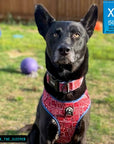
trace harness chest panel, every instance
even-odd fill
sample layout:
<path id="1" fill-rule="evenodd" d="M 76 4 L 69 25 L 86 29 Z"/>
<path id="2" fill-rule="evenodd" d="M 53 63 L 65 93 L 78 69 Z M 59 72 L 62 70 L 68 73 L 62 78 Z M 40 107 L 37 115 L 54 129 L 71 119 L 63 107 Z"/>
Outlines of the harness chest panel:
<path id="1" fill-rule="evenodd" d="M 59 139 L 56 141 L 59 143 L 65 144 L 70 142 L 74 134 L 76 127 L 78 123 L 85 114 L 86 114 L 90 107 L 91 103 L 87 90 L 85 92 L 78 100 L 70 101 L 66 102 L 60 101 L 56 99 L 44 90 L 42 97 L 42 103 L 43 107 L 52 117 L 56 121 L 58 125 L 59 135 Z M 73 111 L 72 115 L 66 115 L 66 110 L 67 108 L 71 108 Z"/>

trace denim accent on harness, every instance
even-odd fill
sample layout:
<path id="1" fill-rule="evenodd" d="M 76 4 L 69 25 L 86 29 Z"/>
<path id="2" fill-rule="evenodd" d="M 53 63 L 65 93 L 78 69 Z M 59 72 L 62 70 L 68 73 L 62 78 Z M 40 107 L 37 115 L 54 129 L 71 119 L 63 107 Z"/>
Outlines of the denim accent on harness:
<path id="1" fill-rule="evenodd" d="M 71 140 L 75 131 L 76 127 L 81 119 L 86 114 L 89 109 L 91 105 L 91 103 L 87 90 L 85 92 L 79 99 L 72 101 L 62 101 L 58 100 L 51 95 L 44 89 L 44 91 L 42 97 L 42 104 L 43 108 L 47 111 L 56 122 L 58 126 L 59 135 L 59 139 L 56 141 L 59 143 L 66 144 L 64 143 L 69 143 Z M 66 113 L 65 112 L 66 108 L 70 108 L 69 107 L 73 109 L 73 115 L 68 116 L 64 114 Z"/>

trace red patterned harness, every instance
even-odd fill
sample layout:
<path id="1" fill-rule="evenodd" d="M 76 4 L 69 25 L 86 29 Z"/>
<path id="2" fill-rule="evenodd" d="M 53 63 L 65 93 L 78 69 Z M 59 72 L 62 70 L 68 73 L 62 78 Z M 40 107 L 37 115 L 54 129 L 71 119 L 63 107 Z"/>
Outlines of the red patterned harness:
<path id="1" fill-rule="evenodd" d="M 90 107 L 91 103 L 87 90 L 85 92 L 78 100 L 70 101 L 66 102 L 60 101 L 56 99 L 45 90 L 44 91 L 42 97 L 42 103 L 43 107 L 52 117 L 57 122 L 59 131 L 59 139 L 56 141 L 59 143 L 65 144 L 70 142 L 72 138 L 75 131 L 76 127 L 78 123 L 85 114 L 86 114 Z M 65 113 L 66 108 L 70 108 L 69 107 L 73 109 L 73 115 L 67 116 Z"/>

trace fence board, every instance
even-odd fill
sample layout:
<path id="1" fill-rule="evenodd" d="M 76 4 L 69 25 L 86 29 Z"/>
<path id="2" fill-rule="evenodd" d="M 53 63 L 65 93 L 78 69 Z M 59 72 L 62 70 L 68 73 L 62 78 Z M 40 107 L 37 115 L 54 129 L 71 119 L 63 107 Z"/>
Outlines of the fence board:
<path id="1" fill-rule="evenodd" d="M 32 0 L 34 1 L 34 5 L 37 4 L 41 4 L 45 6 L 52 15 L 56 18 L 57 16 L 57 1 L 59 0 Z"/>
<path id="2" fill-rule="evenodd" d="M 57 19 L 62 20 L 64 20 L 65 15 L 68 15 L 67 14 L 67 9 L 66 5 L 67 7 L 66 3 L 67 5 L 66 0 L 58 0 L 57 4 L 58 6 L 57 13 L 57 17 L 58 15 Z M 66 16 L 66 17 L 67 17 L 68 16 Z"/>
<path id="3" fill-rule="evenodd" d="M 34 16 L 34 5 L 39 3 L 44 5 L 57 20 L 78 20 L 83 17 L 88 10 L 90 6 L 90 5 L 94 3 L 98 5 L 99 11 L 99 19 L 102 20 L 103 10 L 103 1 L 101 0 L 6 0 L 0 0 L 0 19 L 1 19 L 7 15 L 9 13 L 16 17 L 20 17 L 19 16 L 25 19 L 27 19 L 27 17 L 31 19 L 32 18 L 33 20 Z"/>

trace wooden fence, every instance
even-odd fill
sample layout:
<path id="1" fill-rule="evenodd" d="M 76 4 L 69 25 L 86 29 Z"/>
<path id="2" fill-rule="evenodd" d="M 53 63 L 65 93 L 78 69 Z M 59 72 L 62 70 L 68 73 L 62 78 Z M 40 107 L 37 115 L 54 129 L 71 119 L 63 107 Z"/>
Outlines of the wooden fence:
<path id="1" fill-rule="evenodd" d="M 9 13 L 12 14 L 13 17 L 17 19 L 22 19 L 27 20 L 34 19 L 34 8 L 35 4 L 39 4 L 39 3 L 45 6 L 52 15 L 58 20 L 78 20 L 84 16 L 88 9 L 89 9 L 90 5 L 94 3 L 98 5 L 99 11 L 99 20 L 103 21 L 102 20 L 103 10 L 103 0 L 0 0 L 0 19 L 4 19 Z"/>

